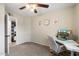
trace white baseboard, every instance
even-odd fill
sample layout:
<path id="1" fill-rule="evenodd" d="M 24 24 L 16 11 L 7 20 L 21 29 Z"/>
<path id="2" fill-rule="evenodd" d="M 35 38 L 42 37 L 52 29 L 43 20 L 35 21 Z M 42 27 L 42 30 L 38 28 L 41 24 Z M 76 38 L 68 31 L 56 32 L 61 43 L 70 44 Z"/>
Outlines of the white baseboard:
<path id="1" fill-rule="evenodd" d="M 16 43 L 16 45 L 22 44 L 27 42 L 22 42 L 20 43 Z M 30 42 L 29 40 L 28 42 Z"/>
<path id="2" fill-rule="evenodd" d="M 36 43 L 44 46 L 48 46 L 49 48 L 49 45 L 44 44 L 32 41 L 34 43 Z"/>

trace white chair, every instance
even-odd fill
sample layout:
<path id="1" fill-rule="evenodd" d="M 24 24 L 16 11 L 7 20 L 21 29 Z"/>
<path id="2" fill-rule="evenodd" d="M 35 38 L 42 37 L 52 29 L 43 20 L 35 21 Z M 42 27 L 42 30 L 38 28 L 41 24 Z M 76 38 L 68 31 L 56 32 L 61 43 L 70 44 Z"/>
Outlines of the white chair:
<path id="1" fill-rule="evenodd" d="M 50 49 L 57 54 L 56 55 L 60 54 L 59 53 L 64 51 L 65 50 L 64 45 L 60 44 L 55 41 L 57 38 L 55 37 L 48 36 Z"/>

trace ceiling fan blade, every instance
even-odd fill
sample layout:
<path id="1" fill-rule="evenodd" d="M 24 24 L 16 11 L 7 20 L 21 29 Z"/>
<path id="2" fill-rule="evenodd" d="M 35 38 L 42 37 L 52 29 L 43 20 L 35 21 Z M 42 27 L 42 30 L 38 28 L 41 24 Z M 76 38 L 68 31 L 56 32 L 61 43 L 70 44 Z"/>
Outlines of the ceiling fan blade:
<path id="1" fill-rule="evenodd" d="M 26 8 L 26 6 L 22 6 L 24 7 L 18 8 L 21 10 Z"/>
<path id="2" fill-rule="evenodd" d="M 34 13 L 37 13 L 37 11 L 38 10 L 34 9 Z"/>
<path id="3" fill-rule="evenodd" d="M 50 6 L 46 4 L 37 4 L 38 7 L 42 7 L 47 8 Z"/>

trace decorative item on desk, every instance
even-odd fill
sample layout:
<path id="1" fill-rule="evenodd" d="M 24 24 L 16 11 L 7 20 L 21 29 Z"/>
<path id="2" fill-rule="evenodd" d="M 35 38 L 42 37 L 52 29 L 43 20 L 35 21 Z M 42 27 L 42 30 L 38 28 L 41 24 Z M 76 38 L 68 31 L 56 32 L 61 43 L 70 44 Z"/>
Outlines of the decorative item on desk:
<path id="1" fill-rule="evenodd" d="M 70 30 L 66 29 L 60 29 L 59 31 L 58 29 L 57 36 L 58 37 L 60 37 L 64 39 L 69 39 L 70 34 Z"/>

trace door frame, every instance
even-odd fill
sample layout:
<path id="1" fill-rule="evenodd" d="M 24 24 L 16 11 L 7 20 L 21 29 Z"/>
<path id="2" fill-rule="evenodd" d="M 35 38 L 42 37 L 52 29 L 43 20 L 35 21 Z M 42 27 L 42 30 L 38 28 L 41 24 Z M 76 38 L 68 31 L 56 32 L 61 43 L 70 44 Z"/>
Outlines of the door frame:
<path id="1" fill-rule="evenodd" d="M 5 18 L 4 22 L 5 26 L 4 24 L 5 30 L 5 55 L 9 55 L 9 41 L 8 40 L 10 39 L 6 38 L 10 36 L 6 34 L 9 33 L 7 31 L 8 25 L 7 22 L 8 24 L 8 19 L 11 19 L 9 18 L 13 16 L 9 16 L 8 14 L 5 14 Z M 17 19 L 13 17 L 15 19 L 16 25 L 16 32 L 17 30 Z M 16 40 L 17 38 L 17 31 L 16 33 Z M 17 40 L 16 41 L 17 43 Z"/>
<path id="2" fill-rule="evenodd" d="M 7 26 L 8 14 L 5 14 L 5 55 L 8 55 L 9 54 L 9 50 L 8 46 L 9 46 L 8 42 L 7 33 Z"/>

